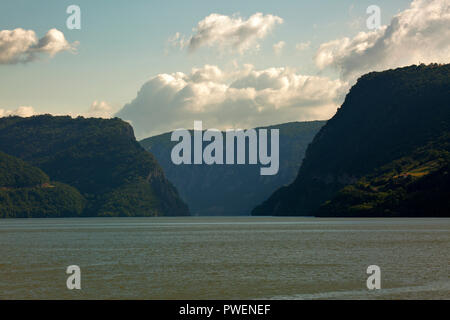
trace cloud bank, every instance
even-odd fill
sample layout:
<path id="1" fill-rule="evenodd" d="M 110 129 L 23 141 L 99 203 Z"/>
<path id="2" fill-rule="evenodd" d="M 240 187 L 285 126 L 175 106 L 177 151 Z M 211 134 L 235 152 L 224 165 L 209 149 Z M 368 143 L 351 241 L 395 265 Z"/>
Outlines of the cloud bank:
<path id="1" fill-rule="evenodd" d="M 271 30 L 278 24 L 283 23 L 283 18 L 269 14 L 265 15 L 261 13 L 255 13 L 246 20 L 236 15 L 229 16 L 213 13 L 208 16 L 199 22 L 196 28 L 193 29 L 194 33 L 191 37 L 187 39 L 178 32 L 169 40 L 172 44 L 183 48 L 187 48 L 189 52 L 193 52 L 202 47 L 215 47 L 221 50 L 227 49 L 233 52 L 243 53 L 248 50 L 253 49 L 258 49 L 259 45 L 258 41 L 266 37 Z"/>
<path id="2" fill-rule="evenodd" d="M 202 120 L 205 127 L 222 129 L 231 128 L 246 128 L 298 120 L 306 120 L 327 119 L 334 114 L 348 88 L 345 82 L 321 77 L 301 75 L 288 68 L 271 68 L 257 71 L 251 64 L 227 72 L 215 66 L 206 65 L 201 68 L 193 68 L 190 74 L 179 72 L 172 74 L 159 74 L 144 84 L 133 101 L 125 105 L 116 116 L 132 122 L 137 136 L 141 138 L 179 128 L 192 128 L 194 120 Z"/>
<path id="3" fill-rule="evenodd" d="M 27 117 L 33 116 L 35 114 L 34 110 L 32 106 L 21 106 L 14 110 L 10 110 L 0 109 L 0 117 L 14 116 Z"/>
<path id="4" fill-rule="evenodd" d="M 13 30 L 0 30 L 0 64 L 9 64 L 24 63 L 33 61 L 44 55 L 51 57 L 62 51 L 74 51 L 77 44 L 76 42 L 71 44 L 66 40 L 64 34 L 60 31 L 56 29 L 51 29 L 41 38 L 39 40 L 33 30 L 25 30 L 21 28 L 18 28 Z"/>
<path id="5" fill-rule="evenodd" d="M 88 117 L 103 118 L 109 118 L 111 117 L 113 113 L 113 108 L 107 103 L 108 102 L 95 100 L 91 105 L 89 109 L 84 116 Z"/>
<path id="6" fill-rule="evenodd" d="M 246 128 L 298 120 L 328 119 L 334 114 L 352 82 L 359 76 L 365 73 L 421 63 L 448 63 L 450 56 L 450 2 L 446 0 L 413 0 L 409 8 L 394 16 L 389 24 L 373 31 L 361 32 L 352 38 L 347 37 L 323 43 L 319 48 L 314 59 L 316 66 L 322 70 L 328 68 L 340 71 L 341 79 L 334 80 L 324 77 L 303 75 L 290 68 L 270 68 L 259 70 L 250 64 L 231 70 L 223 70 L 212 64 L 193 69 L 190 73 L 159 74 L 143 85 L 134 100 L 124 106 L 116 115 L 134 124 L 136 135 L 140 138 L 180 128 L 192 128 L 193 120 L 202 120 L 205 127 L 222 129 L 231 128 Z M 246 20 L 236 16 L 210 15 L 198 23 L 193 35 L 187 40 L 178 33 L 171 41 L 192 52 L 201 47 L 215 47 L 222 50 L 227 49 L 241 54 L 249 50 L 258 48 L 259 42 L 278 24 L 284 21 L 279 17 L 257 13 Z M 296 49 L 300 51 L 310 48 L 310 41 L 296 45 Z M 273 46 L 274 51 L 280 53 L 285 45 L 281 40 Z"/>
<path id="7" fill-rule="evenodd" d="M 414 0 L 408 9 L 394 16 L 389 25 L 375 31 L 358 33 L 354 38 L 344 38 L 328 42 L 321 45 L 315 57 L 315 63 L 321 69 L 332 67 L 340 71 L 344 79 L 350 79 L 370 71 L 376 71 L 413 64 L 434 62 L 441 63 L 449 62 L 450 56 L 450 2 L 446 0 Z"/>

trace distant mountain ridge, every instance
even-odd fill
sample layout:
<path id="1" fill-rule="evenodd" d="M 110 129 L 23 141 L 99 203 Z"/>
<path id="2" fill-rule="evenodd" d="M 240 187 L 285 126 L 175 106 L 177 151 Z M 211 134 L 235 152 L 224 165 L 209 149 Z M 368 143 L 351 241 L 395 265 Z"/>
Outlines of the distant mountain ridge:
<path id="1" fill-rule="evenodd" d="M 372 72 L 361 77 L 348 93 L 342 106 L 320 131 L 309 146 L 297 177 L 291 185 L 280 188 L 265 201 L 253 209 L 252 215 L 311 215 L 396 216 L 409 215 L 404 209 L 400 210 L 395 201 L 395 197 L 382 198 L 378 193 L 379 203 L 372 203 L 363 197 L 354 204 L 351 212 L 349 203 L 332 201 L 345 186 L 359 184 L 359 190 L 364 183 L 372 186 L 376 179 L 385 166 L 392 169 L 404 160 L 419 166 L 425 156 L 418 156 L 419 149 L 431 143 L 445 139 L 439 145 L 437 158 L 445 159 L 447 150 L 444 146 L 448 141 L 448 133 L 450 129 L 450 65 L 431 65 L 412 66 L 379 72 Z M 413 196 L 412 191 L 417 185 L 404 186 L 401 192 L 388 185 L 386 179 L 395 175 L 384 177 L 385 188 L 379 192 L 392 193 L 403 192 L 401 208 L 408 207 L 407 202 L 415 201 L 425 190 Z M 441 183 L 443 187 L 440 191 L 442 198 L 449 197 L 450 193 L 444 186 L 448 178 L 445 161 L 434 161 L 439 164 L 439 168 L 426 171 L 426 176 L 440 172 L 446 177 Z M 450 215 L 450 209 L 444 201 L 442 207 L 434 209 L 432 215 Z M 408 172 L 410 168 L 406 166 L 397 168 L 399 174 Z M 347 200 L 354 197 L 347 188 Z M 427 217 L 427 211 L 420 214 Z M 357 210 L 358 206 L 367 210 Z M 344 197 L 341 192 L 340 196 L 341 201 Z M 320 206 L 327 204 L 318 211 Z M 361 181 L 364 176 L 366 181 Z"/>
<path id="2" fill-rule="evenodd" d="M 185 203 L 180 199 L 176 190 L 166 178 L 162 170 L 152 155 L 143 149 L 135 139 L 132 127 L 127 123 L 117 118 L 111 119 L 103 119 L 61 116 L 40 115 L 28 118 L 8 117 L 0 119 L 0 150 L 8 154 L 19 158 L 43 170 L 52 180 L 67 184 L 77 189 L 86 200 L 86 206 L 83 211 L 82 216 L 165 216 L 188 215 L 189 211 Z"/>
<path id="3" fill-rule="evenodd" d="M 298 171 L 307 146 L 326 121 L 312 121 L 308 122 L 293 122 L 265 127 L 261 129 L 279 129 L 279 157 L 280 161 L 278 174 L 271 176 L 260 176 L 260 165 L 178 165 L 174 165 L 171 160 L 171 151 L 176 142 L 171 142 L 171 132 L 145 139 L 140 142 L 143 147 L 154 155 L 163 168 L 169 180 L 174 183 L 181 196 L 186 202 L 191 210 L 192 214 L 201 215 L 249 215 L 252 208 L 258 203 L 267 197 L 277 188 L 293 181 Z"/>

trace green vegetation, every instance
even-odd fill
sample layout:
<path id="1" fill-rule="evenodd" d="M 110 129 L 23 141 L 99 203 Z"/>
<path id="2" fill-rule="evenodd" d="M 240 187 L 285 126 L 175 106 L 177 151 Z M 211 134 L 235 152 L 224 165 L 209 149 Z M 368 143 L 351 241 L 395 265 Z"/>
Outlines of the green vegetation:
<path id="1" fill-rule="evenodd" d="M 0 119 L 0 150 L 23 160 L 41 169 L 54 181 L 59 181 L 77 189 L 87 201 L 82 216 L 136 216 L 189 215 L 188 208 L 180 199 L 176 190 L 167 180 L 158 164 L 152 155 L 143 149 L 135 139 L 131 126 L 120 119 L 106 119 L 59 117 L 45 115 L 27 118 L 9 117 Z M 64 217 L 69 213 L 61 212 Z"/>
<path id="2" fill-rule="evenodd" d="M 268 199 L 253 210 L 253 215 L 274 215 L 367 216 L 450 216 L 448 177 L 448 146 L 450 127 L 450 65 L 433 64 L 407 67 L 381 72 L 373 72 L 361 77 L 348 93 L 342 106 L 333 118 L 329 120 L 316 136 L 307 151 L 296 180 L 289 186 L 280 188 Z"/>
<path id="3" fill-rule="evenodd" d="M 50 182 L 49 177 L 41 170 L 28 164 L 21 160 L 0 152 L 0 218 L 17 218 L 30 217 L 39 218 L 41 217 L 80 216 L 85 206 L 85 200 L 76 189 L 64 184 L 55 182 Z"/>
<path id="4" fill-rule="evenodd" d="M 49 182 L 49 178 L 43 171 L 38 168 L 34 167 L 19 159 L 8 155 L 0 151 L 0 187 L 5 188 L 33 187 L 37 185 L 41 185 Z"/>
<path id="5" fill-rule="evenodd" d="M 182 197 L 188 204 L 193 214 L 200 215 L 248 215 L 254 206 L 269 196 L 274 189 L 282 185 L 288 184 L 294 180 L 300 166 L 299 159 L 303 158 L 306 148 L 320 128 L 324 125 L 326 121 L 313 121 L 309 122 L 295 122 L 265 127 L 267 129 L 279 129 L 280 136 L 279 138 L 280 148 L 279 152 L 280 162 L 278 174 L 273 176 L 260 176 L 260 165 L 246 165 L 242 166 L 232 165 L 174 165 L 171 160 L 171 151 L 176 142 L 170 142 L 171 132 L 145 139 L 140 142 L 143 147 L 154 154 L 156 158 L 163 168 L 169 180 L 173 182 Z"/>
<path id="6" fill-rule="evenodd" d="M 419 148 L 410 155 L 399 159 L 379 168 L 373 173 L 362 178 L 356 183 L 345 187 L 339 191 L 335 197 L 320 207 L 317 213 L 318 216 L 386 216 L 390 217 L 401 216 L 421 216 L 425 213 L 430 216 L 448 216 L 450 207 L 450 136 L 447 134 L 439 139 L 428 144 L 424 147 Z"/>

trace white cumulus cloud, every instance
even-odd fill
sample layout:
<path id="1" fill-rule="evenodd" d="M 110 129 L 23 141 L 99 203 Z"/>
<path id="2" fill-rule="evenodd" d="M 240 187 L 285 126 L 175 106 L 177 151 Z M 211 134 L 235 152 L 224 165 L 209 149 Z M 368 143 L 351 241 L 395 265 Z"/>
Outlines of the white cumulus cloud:
<path id="1" fill-rule="evenodd" d="M 27 117 L 33 116 L 35 114 L 34 110 L 32 106 L 19 106 L 17 109 L 13 110 L 9 110 L 1 109 L 0 107 L 0 117 L 14 116 Z"/>
<path id="2" fill-rule="evenodd" d="M 389 25 L 382 27 L 378 30 L 358 33 L 355 37 L 338 39 L 322 44 L 315 56 L 315 63 L 321 69 L 332 67 L 338 69 L 346 80 L 370 71 L 376 71 L 413 64 L 434 62 L 441 63 L 448 63 L 450 58 L 450 2 L 446 0 L 413 0 L 409 8 L 394 16 Z"/>
<path id="3" fill-rule="evenodd" d="M 113 114 L 113 108 L 107 103 L 108 102 L 95 100 L 91 105 L 88 111 L 85 115 L 88 117 L 105 118 L 110 118 Z"/>
<path id="4" fill-rule="evenodd" d="M 301 75 L 288 68 L 272 68 L 257 70 L 251 65 L 245 65 L 235 70 L 225 71 L 215 66 L 207 65 L 201 68 L 195 68 L 188 74 L 180 72 L 169 74 L 159 74 L 143 85 L 134 100 L 124 106 L 116 115 L 122 119 L 132 121 L 137 137 L 141 138 L 179 128 L 192 128 L 194 120 L 202 120 L 208 128 L 224 129 L 234 127 L 246 128 L 298 120 L 306 120 L 327 119 L 334 114 L 348 88 L 347 83 L 322 77 Z"/>
<path id="5" fill-rule="evenodd" d="M 51 57 L 62 51 L 74 51 L 78 43 L 76 42 L 70 44 L 65 38 L 64 34 L 60 31 L 56 29 L 51 29 L 41 38 L 39 40 L 33 30 L 25 30 L 21 28 L 18 28 L 13 30 L 0 30 L 0 64 L 5 64 L 26 63 L 37 59 L 42 55 L 47 55 Z"/>
<path id="6" fill-rule="evenodd" d="M 258 49 L 259 45 L 258 41 L 266 37 L 271 30 L 278 24 L 283 23 L 283 18 L 269 14 L 255 13 L 247 19 L 245 19 L 236 15 L 230 16 L 213 13 L 201 20 L 193 30 L 194 34 L 189 39 L 177 32 L 169 41 L 169 42 L 182 48 L 187 48 L 191 53 L 201 47 L 216 47 L 222 50 L 227 49 L 241 54 L 250 49 Z"/>

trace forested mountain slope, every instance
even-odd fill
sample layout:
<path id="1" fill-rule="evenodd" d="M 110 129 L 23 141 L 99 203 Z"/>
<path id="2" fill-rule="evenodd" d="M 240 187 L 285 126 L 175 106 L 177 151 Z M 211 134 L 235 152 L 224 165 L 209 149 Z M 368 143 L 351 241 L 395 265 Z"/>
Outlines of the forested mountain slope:
<path id="1" fill-rule="evenodd" d="M 87 201 L 83 216 L 164 216 L 189 215 L 188 208 L 178 195 L 177 191 L 165 177 L 161 168 L 151 154 L 143 149 L 135 139 L 132 127 L 120 119 L 73 118 L 66 116 L 41 115 L 28 118 L 8 117 L 0 119 L 0 150 L 21 159 L 43 170 L 52 180 L 68 184 L 78 190 Z"/>
<path id="2" fill-rule="evenodd" d="M 361 77 L 348 93 L 342 106 L 320 131 L 316 136 L 307 151 L 296 180 L 290 185 L 279 189 L 268 199 L 253 210 L 253 215 L 315 215 L 321 205 L 335 197 L 338 192 L 346 186 L 357 183 L 368 183 L 372 184 L 383 168 L 395 167 L 396 159 L 400 164 L 404 160 L 421 163 L 428 156 L 417 156 L 421 148 L 439 141 L 438 158 L 446 158 L 444 145 L 447 141 L 450 128 L 450 65 L 432 65 L 413 66 L 380 72 L 372 72 Z M 442 173 L 446 184 L 447 178 L 444 162 L 440 162 L 441 169 L 424 171 L 434 175 L 429 178 L 439 180 Z M 388 208 L 383 206 L 392 215 L 406 215 L 404 210 L 397 209 L 393 206 Z M 410 195 L 405 197 L 415 202 L 421 195 Z M 399 168 L 398 174 L 409 172 L 410 167 Z M 419 188 L 424 192 L 430 189 L 414 184 L 410 188 Z M 367 215 L 367 212 L 358 211 L 355 215 Z M 360 181 L 365 175 L 371 182 Z M 334 215 L 348 214 L 341 210 Z M 327 215 L 321 208 L 320 215 Z M 431 212 L 422 212 L 426 217 Z M 387 185 L 383 192 L 389 192 Z M 448 195 L 445 188 L 441 191 Z M 360 205 L 365 206 L 365 200 Z"/>

